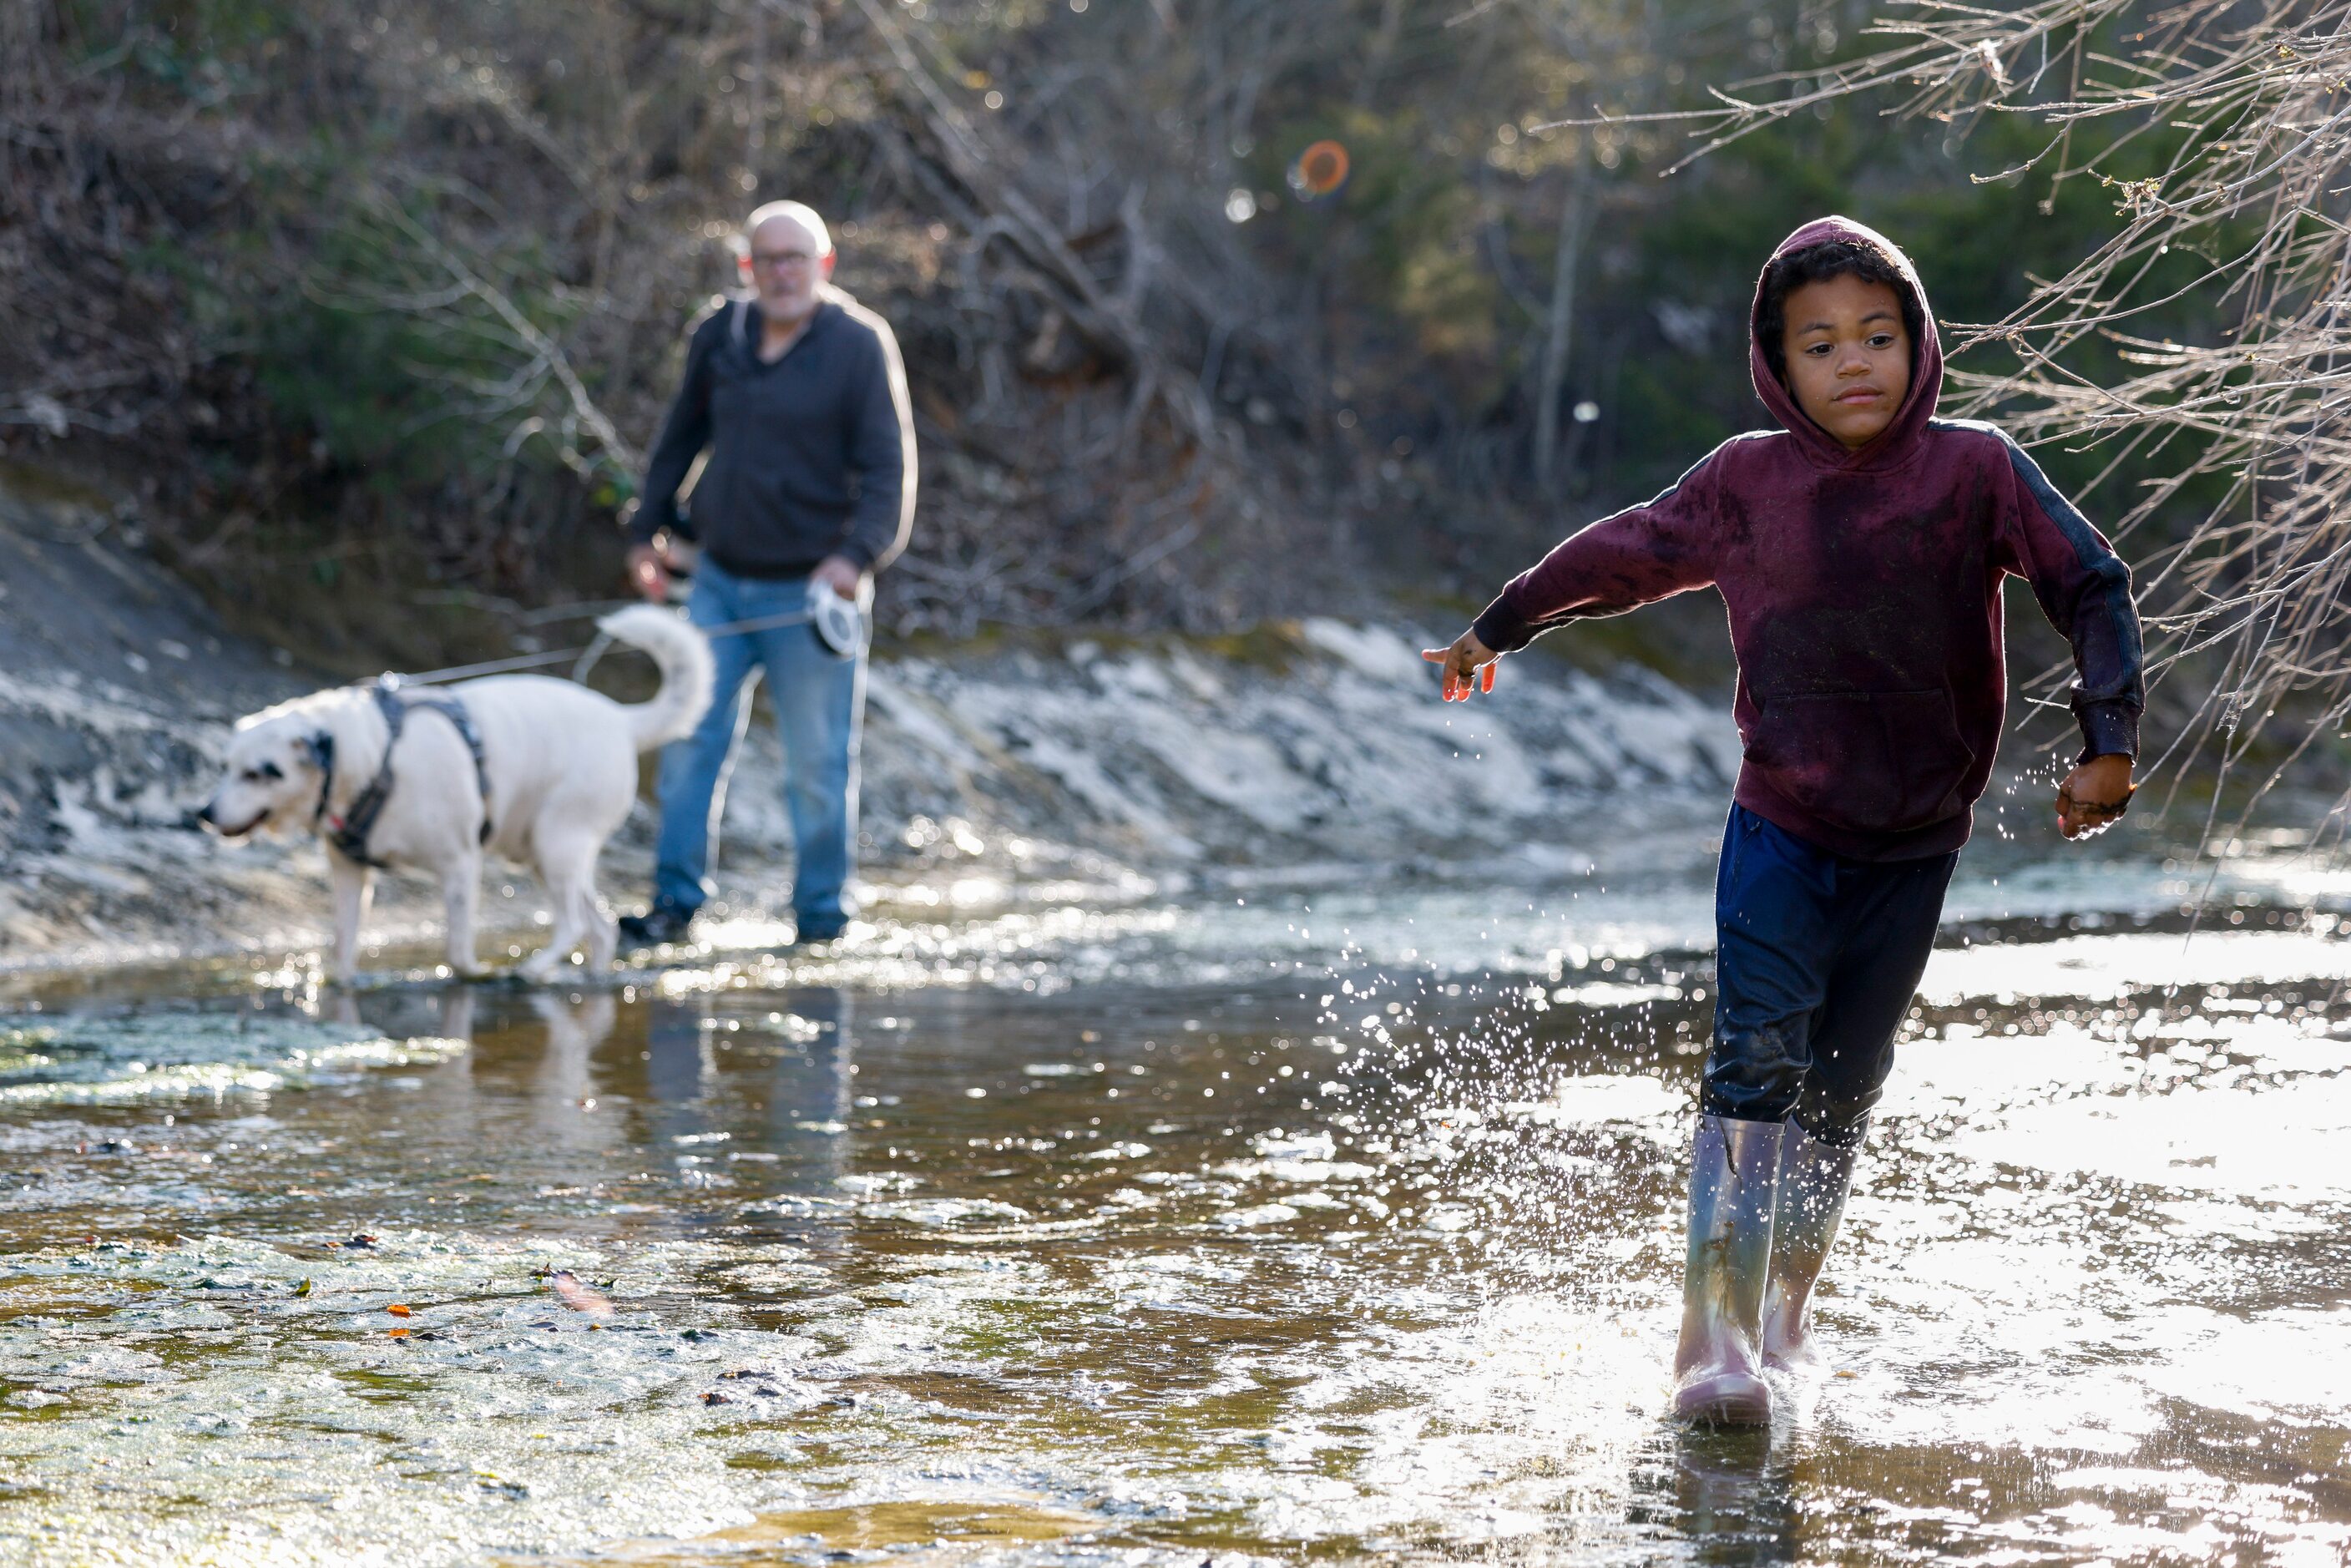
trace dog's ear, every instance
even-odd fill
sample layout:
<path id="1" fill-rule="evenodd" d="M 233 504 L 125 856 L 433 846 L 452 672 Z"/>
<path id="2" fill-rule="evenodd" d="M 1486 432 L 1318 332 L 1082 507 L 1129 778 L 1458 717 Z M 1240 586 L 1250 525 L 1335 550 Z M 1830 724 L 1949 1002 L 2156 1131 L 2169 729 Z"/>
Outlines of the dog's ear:
<path id="1" fill-rule="evenodd" d="M 334 753 L 334 740 L 331 734 L 321 729 L 303 738 L 304 749 L 313 766 L 324 772 L 331 769 Z"/>

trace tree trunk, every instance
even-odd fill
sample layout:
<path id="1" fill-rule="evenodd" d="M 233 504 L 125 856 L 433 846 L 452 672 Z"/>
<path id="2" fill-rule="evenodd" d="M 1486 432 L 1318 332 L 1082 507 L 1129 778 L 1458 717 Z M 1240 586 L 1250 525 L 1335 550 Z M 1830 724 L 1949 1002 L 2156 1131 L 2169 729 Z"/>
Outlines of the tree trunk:
<path id="1" fill-rule="evenodd" d="M 1578 267 L 1589 214 L 1593 181 L 1581 161 L 1571 169 L 1558 230 L 1545 345 L 1539 370 L 1537 414 L 1533 459 L 1538 487 L 1547 493 L 1552 488 L 1560 422 L 1560 407 L 1571 350 Z"/>
<path id="2" fill-rule="evenodd" d="M 765 129 L 767 114 L 768 0 L 752 0 L 752 37 L 749 89 L 749 122 L 745 168 L 757 179 L 766 145 Z"/>
<path id="3" fill-rule="evenodd" d="M 1353 104 L 1358 110 L 1368 109 L 1382 76 L 1388 65 L 1400 34 L 1403 14 L 1403 0 L 1384 0 L 1380 20 L 1367 53 L 1366 61 L 1353 95 Z"/>

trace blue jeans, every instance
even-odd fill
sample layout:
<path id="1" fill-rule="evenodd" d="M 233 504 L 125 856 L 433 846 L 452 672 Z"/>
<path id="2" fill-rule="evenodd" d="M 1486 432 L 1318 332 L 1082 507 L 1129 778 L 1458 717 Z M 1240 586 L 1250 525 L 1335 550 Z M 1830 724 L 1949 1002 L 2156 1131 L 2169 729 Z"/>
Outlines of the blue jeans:
<path id="1" fill-rule="evenodd" d="M 800 931 L 832 933 L 854 912 L 845 895 L 856 825 L 865 651 L 846 661 L 828 654 L 809 625 L 801 623 L 712 636 L 716 680 L 711 705 L 694 734 L 664 748 L 658 777 L 662 817 L 655 880 L 656 904 L 691 915 L 711 891 L 705 876 L 712 843 L 717 837 L 735 747 L 747 725 L 758 672 L 768 674 L 786 767 L 784 791 L 797 851 L 792 904 Z M 689 619 L 705 628 L 795 612 L 805 608 L 808 579 L 757 580 L 730 574 L 705 557 L 695 573 L 688 605 Z"/>
<path id="2" fill-rule="evenodd" d="M 1718 961 L 1715 1032 L 1704 1075 L 1702 1108 L 1708 1114 L 1771 1123 L 1793 1116 L 1809 1134 L 1834 1145 L 1857 1142 L 1891 1068 L 1894 1040 L 1928 960 L 1958 853 L 1886 862 L 1854 861 L 1814 846 L 1742 807 L 1734 807 L 1726 831 L 1717 880 Z"/>

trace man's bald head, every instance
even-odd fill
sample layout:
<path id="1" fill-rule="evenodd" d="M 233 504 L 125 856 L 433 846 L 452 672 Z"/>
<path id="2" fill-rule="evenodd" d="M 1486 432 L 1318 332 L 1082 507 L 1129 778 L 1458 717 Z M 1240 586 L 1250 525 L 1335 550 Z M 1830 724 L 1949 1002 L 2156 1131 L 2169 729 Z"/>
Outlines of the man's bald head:
<path id="1" fill-rule="evenodd" d="M 752 246 L 758 246 L 761 228 L 779 220 L 797 226 L 811 247 L 812 254 L 820 257 L 832 254 L 833 246 L 826 223 L 816 211 L 804 204 L 791 201 L 778 201 L 763 204 L 751 213 L 745 225 L 744 234 Z"/>

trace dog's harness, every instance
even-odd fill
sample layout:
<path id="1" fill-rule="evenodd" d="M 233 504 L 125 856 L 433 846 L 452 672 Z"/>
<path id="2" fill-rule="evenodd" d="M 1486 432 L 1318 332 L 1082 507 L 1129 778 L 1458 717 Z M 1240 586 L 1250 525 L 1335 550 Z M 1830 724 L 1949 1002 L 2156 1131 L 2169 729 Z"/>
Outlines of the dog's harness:
<path id="1" fill-rule="evenodd" d="M 400 677 L 387 673 L 368 688 L 389 730 L 382 758 L 377 772 L 340 817 L 329 813 L 328 808 L 336 773 L 333 735 L 320 731 L 308 742 L 323 778 L 312 821 L 313 830 L 323 830 L 328 840 L 345 857 L 360 864 L 382 869 L 387 863 L 369 856 L 367 841 L 389 800 L 392 789 L 393 752 L 411 706 L 427 707 L 439 713 L 454 726 L 472 756 L 484 810 L 478 841 L 486 844 L 491 836 L 490 793 L 485 750 L 479 732 L 463 704 L 454 696 L 426 693 L 402 695 Z"/>

